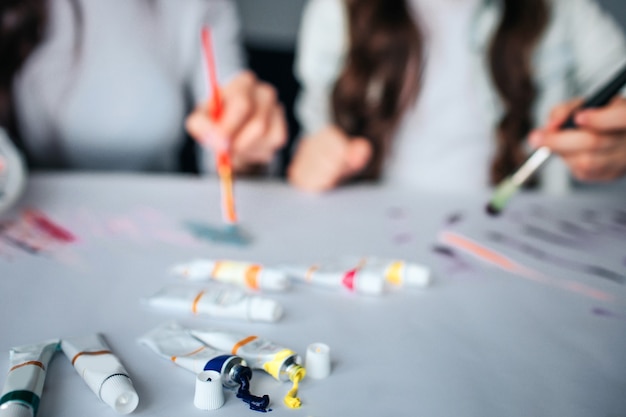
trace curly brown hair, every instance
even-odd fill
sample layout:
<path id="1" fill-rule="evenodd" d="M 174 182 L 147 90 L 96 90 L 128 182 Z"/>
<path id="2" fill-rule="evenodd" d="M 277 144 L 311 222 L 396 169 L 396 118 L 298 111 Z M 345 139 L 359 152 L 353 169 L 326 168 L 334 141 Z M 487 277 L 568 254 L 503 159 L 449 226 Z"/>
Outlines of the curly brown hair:
<path id="1" fill-rule="evenodd" d="M 423 37 L 406 0 L 345 0 L 348 14 L 350 44 L 345 66 L 334 87 L 332 98 L 333 113 L 336 124 L 351 136 L 364 136 L 372 143 L 374 156 L 362 174 L 364 178 L 378 178 L 393 134 L 403 113 L 418 98 L 423 57 Z M 497 144 L 490 172 L 490 181 L 495 184 L 515 170 L 523 161 L 526 156 L 522 146 L 523 139 L 532 127 L 532 108 L 536 95 L 536 89 L 533 82 L 531 62 L 532 51 L 548 22 L 549 12 L 546 0 L 503 0 L 501 20 L 492 41 L 489 52 L 489 64 L 492 78 L 502 100 L 504 111 L 496 130 Z"/>

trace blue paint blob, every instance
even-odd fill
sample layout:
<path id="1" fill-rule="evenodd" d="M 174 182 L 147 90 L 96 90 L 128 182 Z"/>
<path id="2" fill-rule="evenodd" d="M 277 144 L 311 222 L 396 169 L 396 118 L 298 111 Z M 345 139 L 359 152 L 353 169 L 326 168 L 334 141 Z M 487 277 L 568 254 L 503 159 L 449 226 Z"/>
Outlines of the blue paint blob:
<path id="1" fill-rule="evenodd" d="M 231 368 L 233 371 L 232 382 L 239 386 L 236 396 L 249 405 L 250 409 L 261 412 L 267 412 L 270 399 L 268 395 L 263 395 L 261 398 L 250 393 L 250 380 L 252 377 L 252 370 L 247 366 L 239 364 L 237 368 Z M 225 365 L 232 360 L 235 356 L 226 354 L 214 358 L 207 362 L 204 367 L 204 370 L 212 370 L 218 372 L 223 375 L 228 371 L 224 371 Z"/>
<path id="2" fill-rule="evenodd" d="M 244 246 L 251 243 L 251 239 L 239 226 L 230 224 L 217 226 L 195 221 L 188 221 L 184 223 L 184 227 L 195 237 L 201 240 L 209 241 L 219 243 L 229 244 L 237 246 Z"/>
<path id="3" fill-rule="evenodd" d="M 267 409 L 269 405 L 270 399 L 268 395 L 264 395 L 260 397 L 250 394 L 250 379 L 252 374 L 251 371 L 248 373 L 240 373 L 238 380 L 240 386 L 236 396 L 241 399 L 245 402 L 249 404 L 250 409 L 256 411 L 263 412 L 272 411 Z M 251 368 L 247 368 L 248 370 Z"/>

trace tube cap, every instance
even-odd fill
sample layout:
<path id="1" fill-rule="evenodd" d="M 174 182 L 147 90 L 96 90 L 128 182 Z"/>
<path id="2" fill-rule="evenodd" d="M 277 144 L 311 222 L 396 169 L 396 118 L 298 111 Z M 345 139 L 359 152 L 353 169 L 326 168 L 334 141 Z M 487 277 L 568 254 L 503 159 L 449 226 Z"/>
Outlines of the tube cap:
<path id="1" fill-rule="evenodd" d="M 135 390 L 130 379 L 126 375 L 115 375 L 105 380 L 100 389 L 100 399 L 115 410 L 118 414 L 128 414 L 135 410 L 139 401 L 138 395 Z"/>
<path id="2" fill-rule="evenodd" d="M 428 286 L 431 281 L 431 273 L 430 269 L 424 266 L 419 265 L 415 264 L 407 264 L 405 267 L 405 282 L 407 286 Z"/>
<path id="3" fill-rule="evenodd" d="M 29 406 L 25 404 L 17 402 L 11 402 L 3 404 L 0 408 L 0 417 L 34 417 L 34 410 Z"/>
<path id="4" fill-rule="evenodd" d="M 197 375 L 195 386 L 194 404 L 198 409 L 207 410 L 214 410 L 219 408 L 223 405 L 225 400 L 222 385 L 221 376 L 219 372 L 215 371 L 203 371 Z"/>
<path id="5" fill-rule="evenodd" d="M 282 291 L 286 290 L 289 286 L 289 279 L 286 273 L 282 271 L 275 270 L 263 269 L 260 274 L 259 279 L 259 288 L 264 289 L 278 291 Z"/>
<path id="6" fill-rule="evenodd" d="M 307 348 L 305 362 L 305 366 L 308 376 L 315 379 L 322 379 L 327 377 L 330 373 L 331 368 L 330 353 L 330 349 L 328 345 L 323 343 L 312 343 Z"/>
<path id="7" fill-rule="evenodd" d="M 248 307 L 248 316 L 250 320 L 259 321 L 266 321 L 273 322 L 279 320 L 283 312 L 282 306 L 273 300 L 260 297 L 251 297 Z"/>

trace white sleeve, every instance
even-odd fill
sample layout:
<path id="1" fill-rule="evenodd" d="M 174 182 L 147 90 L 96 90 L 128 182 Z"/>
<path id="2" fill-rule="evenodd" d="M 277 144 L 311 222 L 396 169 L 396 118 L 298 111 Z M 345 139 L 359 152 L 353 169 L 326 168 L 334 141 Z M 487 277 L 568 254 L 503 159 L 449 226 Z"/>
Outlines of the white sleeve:
<path id="1" fill-rule="evenodd" d="M 199 103 L 206 100 L 208 96 L 208 88 L 206 80 L 206 70 L 203 60 L 201 38 L 201 28 L 205 25 L 210 28 L 218 82 L 223 86 L 244 68 L 244 58 L 239 19 L 235 2 L 231 0 L 197 0 L 198 7 L 192 12 L 193 16 L 188 19 L 190 24 L 188 35 L 191 39 L 183 47 L 190 48 L 187 55 L 190 75 L 190 87 L 194 103 Z"/>
<path id="2" fill-rule="evenodd" d="M 348 44 L 346 8 L 342 0 L 309 0 L 304 10 L 298 39 L 295 64 L 295 75 L 301 85 L 301 90 L 295 104 L 295 112 L 301 126 L 304 135 L 317 131 L 331 122 L 330 100 L 333 87 L 343 66 Z"/>
<path id="3" fill-rule="evenodd" d="M 577 94 L 586 95 L 599 86 L 605 83 L 626 60 L 626 44 L 622 30 L 610 15 L 594 0 L 562 0 L 562 9 L 567 9 L 566 17 L 568 24 L 569 37 L 572 41 L 571 45 L 575 62 L 573 78 L 578 84 Z"/>

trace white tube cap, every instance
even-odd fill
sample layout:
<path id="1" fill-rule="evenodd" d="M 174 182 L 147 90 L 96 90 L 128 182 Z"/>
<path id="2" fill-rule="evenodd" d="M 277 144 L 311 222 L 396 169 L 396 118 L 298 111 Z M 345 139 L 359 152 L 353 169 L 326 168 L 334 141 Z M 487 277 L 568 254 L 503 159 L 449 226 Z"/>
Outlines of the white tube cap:
<path id="1" fill-rule="evenodd" d="M 134 388 L 130 379 L 126 375 L 115 375 L 105 380 L 100 389 L 100 397 L 102 401 L 114 409 L 118 414 L 129 414 L 135 410 L 139 401 L 138 395 Z"/>
<path id="2" fill-rule="evenodd" d="M 225 401 L 220 372 L 214 371 L 203 371 L 197 375 L 195 386 L 194 404 L 198 409 L 207 410 L 214 410 L 219 408 L 223 405 Z"/>
<path id="3" fill-rule="evenodd" d="M 0 417 L 34 417 L 34 412 L 33 408 L 25 404 L 17 402 L 11 402 L 3 404 L 0 408 Z"/>
<path id="4" fill-rule="evenodd" d="M 251 297 L 248 306 L 248 316 L 250 320 L 257 321 L 275 322 L 282 317 L 283 311 L 282 307 L 280 304 L 273 300 L 260 297 Z"/>
<path id="5" fill-rule="evenodd" d="M 327 377 L 330 373 L 331 369 L 330 350 L 329 346 L 323 343 L 312 343 L 307 347 L 305 365 L 307 376 L 316 379 L 322 379 Z"/>
<path id="6" fill-rule="evenodd" d="M 415 264 L 406 264 L 405 267 L 405 284 L 408 286 L 419 286 L 423 287 L 429 285 L 431 281 L 431 273 L 430 269 L 424 266 L 419 265 Z"/>

